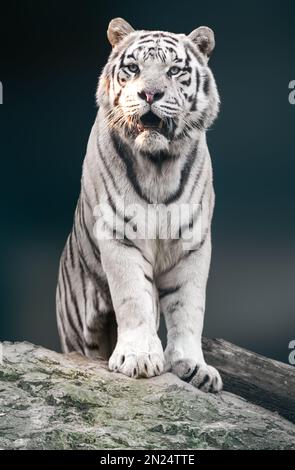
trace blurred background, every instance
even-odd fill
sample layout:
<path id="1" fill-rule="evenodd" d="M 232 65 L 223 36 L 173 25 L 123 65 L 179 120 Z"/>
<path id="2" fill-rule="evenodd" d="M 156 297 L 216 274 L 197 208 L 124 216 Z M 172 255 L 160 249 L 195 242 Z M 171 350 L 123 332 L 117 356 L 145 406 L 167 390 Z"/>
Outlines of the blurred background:
<path id="1" fill-rule="evenodd" d="M 294 145 L 295 106 L 288 102 L 288 83 L 295 78 L 295 3 L 291 1 L 198 1 L 160 0 L 147 2 L 91 0 L 80 2 L 51 0 L 22 2 L 13 0 L 5 7 L 1 6 L 0 79 L 3 85 L 4 104 L 0 106 L 1 204 L 0 257 L 0 340 L 26 340 L 58 350 L 59 346 L 55 317 L 55 290 L 59 258 L 71 226 L 80 186 L 81 168 L 90 129 L 96 114 L 94 95 L 98 76 L 111 50 L 105 35 L 108 23 L 112 17 L 123 16 L 137 29 L 157 29 L 187 33 L 201 25 L 209 25 L 216 33 L 216 48 L 211 60 L 211 66 L 217 81 L 222 101 L 221 114 L 208 136 L 215 176 L 216 206 L 213 229 L 213 256 L 208 288 L 205 334 L 212 337 L 220 337 L 273 358 L 287 362 L 289 341 L 295 338 L 295 225 L 294 214 L 295 192 L 294 176 L 295 170 Z"/>

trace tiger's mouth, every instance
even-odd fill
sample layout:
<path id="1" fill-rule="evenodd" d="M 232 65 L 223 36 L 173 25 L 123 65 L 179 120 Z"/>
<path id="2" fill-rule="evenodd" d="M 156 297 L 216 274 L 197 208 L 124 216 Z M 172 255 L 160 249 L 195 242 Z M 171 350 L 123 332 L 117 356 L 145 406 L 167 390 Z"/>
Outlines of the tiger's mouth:
<path id="1" fill-rule="evenodd" d="M 164 121 L 151 111 L 150 111 L 143 115 L 142 115 L 137 124 L 136 127 L 139 133 L 146 131 L 154 131 L 158 132 L 163 133 L 164 129 Z"/>

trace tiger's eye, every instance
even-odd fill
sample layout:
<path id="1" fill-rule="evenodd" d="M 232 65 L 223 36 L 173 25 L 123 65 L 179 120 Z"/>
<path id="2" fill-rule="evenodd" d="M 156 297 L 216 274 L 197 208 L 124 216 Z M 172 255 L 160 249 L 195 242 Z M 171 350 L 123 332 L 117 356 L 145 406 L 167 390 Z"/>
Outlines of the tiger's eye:
<path id="1" fill-rule="evenodd" d="M 133 63 L 134 64 L 129 64 L 127 67 L 129 71 L 133 73 L 137 73 L 139 70 L 139 69 L 138 65 Z"/>
<path id="2" fill-rule="evenodd" d="M 180 72 L 180 68 L 176 66 L 172 66 L 169 70 L 170 71 L 168 71 L 170 75 L 175 75 L 179 73 Z"/>

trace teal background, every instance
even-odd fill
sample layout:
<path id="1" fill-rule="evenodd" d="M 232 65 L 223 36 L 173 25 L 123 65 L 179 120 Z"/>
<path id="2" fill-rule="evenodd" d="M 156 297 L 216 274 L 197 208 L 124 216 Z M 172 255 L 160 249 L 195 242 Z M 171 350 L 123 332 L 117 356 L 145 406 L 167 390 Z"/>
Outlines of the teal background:
<path id="1" fill-rule="evenodd" d="M 221 337 L 271 357 L 287 362 L 289 341 L 295 338 L 295 225 L 294 218 L 295 184 L 294 139 L 295 107 L 288 103 L 288 83 L 295 78 L 295 3 L 291 1 L 170 1 L 133 2 L 129 1 L 26 1 L 13 1 L 1 8 L 0 77 L 4 91 L 4 104 L 0 106 L 1 203 L 0 260 L 0 340 L 27 340 L 55 349 L 59 348 L 55 320 L 55 290 L 58 262 L 67 235 L 70 230 L 79 190 L 82 163 L 89 132 L 96 113 L 94 96 L 98 76 L 111 49 L 105 37 L 109 19 L 122 15 L 136 28 L 167 30 L 186 33 L 203 24 L 212 27 L 216 34 L 216 49 L 211 60 L 211 66 L 217 81 L 222 101 L 221 113 L 208 138 L 215 174 L 216 206 L 213 229 L 213 257 L 208 289 L 205 333 L 210 336 Z"/>

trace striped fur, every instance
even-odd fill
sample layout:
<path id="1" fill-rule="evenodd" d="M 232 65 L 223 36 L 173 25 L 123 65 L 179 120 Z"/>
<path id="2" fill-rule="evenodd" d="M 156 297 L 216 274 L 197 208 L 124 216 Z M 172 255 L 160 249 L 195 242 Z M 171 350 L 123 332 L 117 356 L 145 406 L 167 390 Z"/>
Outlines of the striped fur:
<path id="1" fill-rule="evenodd" d="M 83 170 L 80 195 L 75 213 L 73 227 L 61 258 L 57 291 L 57 321 L 63 352 L 76 351 L 90 357 L 107 359 L 111 370 L 121 372 L 132 377 L 160 375 L 164 370 L 171 370 L 184 380 L 207 392 L 221 390 L 222 382 L 218 372 L 205 363 L 201 346 L 201 339 L 205 306 L 205 293 L 211 254 L 211 221 L 214 204 L 211 161 L 206 142 L 206 131 L 218 114 L 219 99 L 214 77 L 207 64 L 209 56 L 214 46 L 214 34 L 209 28 L 200 27 L 188 36 L 157 31 L 135 31 L 123 19 L 115 19 L 109 25 L 108 36 L 113 48 L 99 81 L 97 93 L 98 113 L 90 135 Z M 162 228 L 167 211 L 189 204 L 193 209 L 189 221 L 170 222 L 168 239 L 146 236 L 145 214 L 150 210 L 149 228 Z M 164 315 L 167 327 L 167 346 L 164 353 L 157 334 L 160 312 Z M 201 224 L 201 237 L 186 250 L 182 241 L 190 229 Z M 95 228 L 98 221 L 110 236 L 108 240 L 98 237 Z M 143 213 L 135 218 L 125 209 L 137 205 Z M 121 228 L 112 227 L 111 221 L 115 211 L 121 222 Z M 104 205 L 105 209 L 96 214 L 97 205 Z M 174 237 L 177 232 L 181 238 Z"/>

